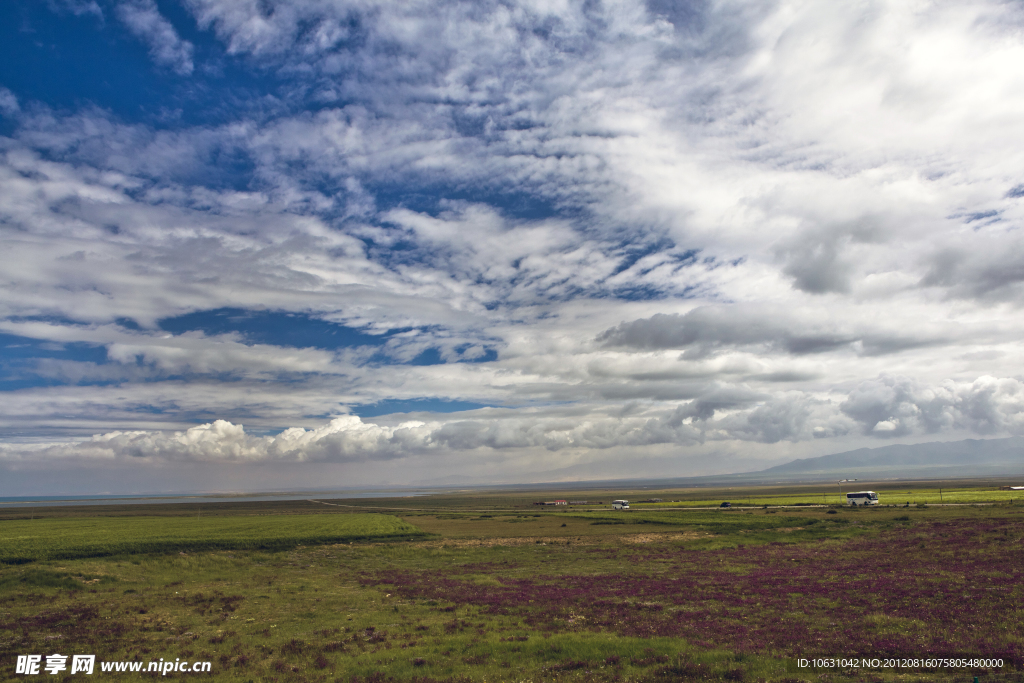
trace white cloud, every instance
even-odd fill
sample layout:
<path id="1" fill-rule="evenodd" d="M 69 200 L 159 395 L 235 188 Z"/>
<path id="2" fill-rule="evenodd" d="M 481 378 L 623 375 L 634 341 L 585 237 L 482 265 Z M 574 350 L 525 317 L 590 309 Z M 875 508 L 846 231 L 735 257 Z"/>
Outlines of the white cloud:
<path id="1" fill-rule="evenodd" d="M 699 431 L 683 422 L 677 413 L 660 417 L 580 420 L 577 415 L 558 418 L 533 417 L 492 420 L 457 420 L 445 424 L 410 421 L 391 427 L 364 422 L 355 416 L 338 417 L 318 429 L 289 428 L 276 436 L 255 437 L 247 435 L 241 426 L 220 420 L 171 434 L 155 432 L 112 432 L 95 436 L 88 441 L 20 449 L 13 447 L 6 448 L 3 455 L 9 459 L 31 455 L 35 457 L 140 458 L 209 461 L 308 461 L 352 461 L 404 457 L 431 450 L 464 451 L 537 447 L 555 451 L 567 448 L 601 449 L 624 445 L 636 446 L 663 443 L 697 443 L 701 439 Z"/>
<path id="2" fill-rule="evenodd" d="M 3 331 L 55 344 L 103 347 L 104 362 L 49 357 L 17 366 L 17 375 L 64 383 L 0 395 L 5 434 L 65 437 L 118 432 L 117 436 L 38 452 L 210 460 L 374 460 L 413 454 L 469 464 L 479 451 L 588 462 L 588 453 L 729 444 L 752 459 L 773 443 L 823 451 L 887 440 L 1020 433 L 1021 321 L 1021 152 L 1010 142 L 1022 138 L 1021 9 L 1014 4 L 871 1 L 840 7 L 821 1 L 670 3 L 483 3 L 188 0 L 186 7 L 236 61 L 271 83 L 264 98 L 225 112 L 217 124 L 179 123 L 164 130 L 92 107 L 64 114 L 0 89 L 0 105 L 16 126 L 0 143 L 0 220 L 4 226 Z M 378 349 L 330 351 L 255 343 L 239 335 L 165 335 L 154 327 L 161 318 L 217 308 L 286 311 L 378 332 L 402 329 Z M 201 79 L 192 48 L 149 0 L 131 0 L 115 11 L 161 66 Z M 458 416 L 386 417 L 317 424 L 358 404 L 426 397 L 507 406 Z M 403 366 L 432 348 L 447 365 Z M 131 332 L 113 323 L 127 317 L 143 327 Z M 297 424 L 310 431 L 261 435 Z"/>
<path id="3" fill-rule="evenodd" d="M 429 421 L 410 419 L 394 424 L 367 422 L 354 415 L 339 416 L 322 426 L 310 429 L 292 427 L 274 436 L 251 436 L 241 426 L 221 419 L 173 433 L 152 431 L 108 432 L 83 441 L 35 445 L 4 445 L 0 453 L 5 461 L 45 458 L 191 460 L 201 462 L 356 462 L 410 457 L 425 454 L 476 453 L 508 450 L 587 451 L 669 445 L 694 447 L 712 440 L 769 443 L 846 435 L 858 423 L 865 434 L 885 438 L 932 433 L 952 428 L 983 435 L 998 433 L 1024 434 L 1024 384 L 1015 379 L 982 377 L 971 383 L 946 383 L 938 387 L 923 387 L 905 378 L 883 377 L 859 385 L 841 404 L 815 398 L 802 392 L 781 392 L 758 406 L 752 393 L 725 388 L 671 408 L 637 404 L 611 410 L 594 406 L 539 410 L 480 409 L 467 415 L 432 415 Z"/>
<path id="4" fill-rule="evenodd" d="M 17 97 L 7 88 L 0 87 L 0 112 L 7 116 L 12 116 L 20 111 L 20 108 Z"/>
<path id="5" fill-rule="evenodd" d="M 194 46 L 188 41 L 182 39 L 169 21 L 161 15 L 154 0 L 121 0 L 116 7 L 116 15 L 134 35 L 145 42 L 149 47 L 151 56 L 158 65 L 167 67 L 184 76 L 190 75 L 194 68 L 193 59 Z"/>
<path id="6" fill-rule="evenodd" d="M 947 381 L 936 387 L 923 386 L 909 378 L 886 376 L 861 383 L 840 406 L 844 413 L 858 422 L 866 433 L 877 433 L 887 436 L 897 436 L 913 433 L 937 433 L 954 429 L 965 429 L 978 435 L 1007 434 L 1024 434 L 1024 384 L 1014 378 L 981 377 L 970 383 Z"/>
<path id="7" fill-rule="evenodd" d="M 48 0 L 48 4 L 52 10 L 61 13 L 69 13 L 75 16 L 93 15 L 102 21 L 104 15 L 96 0 Z"/>

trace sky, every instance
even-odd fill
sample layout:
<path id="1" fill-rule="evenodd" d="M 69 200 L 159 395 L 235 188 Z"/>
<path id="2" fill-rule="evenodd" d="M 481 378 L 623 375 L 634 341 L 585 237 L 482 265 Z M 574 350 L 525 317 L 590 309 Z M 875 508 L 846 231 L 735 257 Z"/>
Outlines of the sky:
<path id="1" fill-rule="evenodd" d="M 0 10 L 0 495 L 269 490 L 690 476 L 756 470 L 786 461 L 865 447 L 1024 434 L 1024 69 L 1024 4 L 1009 1 L 587 0 L 10 0 Z"/>

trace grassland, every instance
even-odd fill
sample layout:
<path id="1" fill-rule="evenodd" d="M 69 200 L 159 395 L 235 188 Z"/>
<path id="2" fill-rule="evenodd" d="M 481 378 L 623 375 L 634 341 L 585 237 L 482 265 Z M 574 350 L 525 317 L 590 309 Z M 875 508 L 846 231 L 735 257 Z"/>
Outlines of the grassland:
<path id="1" fill-rule="evenodd" d="M 179 517 L 170 520 L 166 517 L 92 518 L 46 518 L 35 520 L 11 520 L 0 523 L 0 563 L 17 564 L 35 561 L 152 553 L 189 552 L 208 550 L 285 549 L 297 546 L 399 538 L 409 539 L 425 535 L 419 529 L 391 515 L 362 513 L 345 515 L 322 515 Z"/>
<path id="2" fill-rule="evenodd" d="M 36 558 L 31 563 L 0 565 L 0 680 L 25 680 L 13 674 L 16 654 L 96 654 L 99 660 L 211 660 L 213 681 L 386 683 L 568 681 L 656 683 L 695 680 L 768 681 L 848 681 L 1019 680 L 1024 667 L 1024 561 L 1024 505 L 1001 503 L 973 506 L 852 509 L 817 507 L 734 510 L 553 510 L 531 506 L 527 496 L 467 496 L 433 499 L 219 505 L 196 514 L 195 506 L 130 506 L 6 512 L 0 522 L 0 539 L 21 538 L 24 550 L 4 553 Z M 832 656 L 904 657 L 914 655 L 979 655 L 1004 659 L 1003 669 L 796 671 L 795 657 Z M 93 539 L 105 556 L 59 558 L 64 549 Z M 152 674 L 105 674 L 124 680 L 147 680 Z M 406 508 L 370 515 L 367 508 Z"/>
<path id="3" fill-rule="evenodd" d="M 652 503 L 636 502 L 633 506 L 639 509 L 685 507 L 703 507 L 727 501 L 740 506 L 842 505 L 846 503 L 845 492 L 865 488 L 855 484 L 846 486 L 841 497 L 838 487 L 818 487 L 820 491 L 805 491 L 776 495 L 766 494 L 762 491 L 748 489 L 737 491 L 735 496 L 730 491 L 720 492 L 718 497 L 686 498 Z M 1024 504 L 1024 491 L 1015 491 L 973 487 L 965 488 L 895 488 L 890 486 L 871 489 L 878 493 L 880 504 L 887 505 L 967 505 L 987 503 L 1006 503 L 1015 502 Z"/>

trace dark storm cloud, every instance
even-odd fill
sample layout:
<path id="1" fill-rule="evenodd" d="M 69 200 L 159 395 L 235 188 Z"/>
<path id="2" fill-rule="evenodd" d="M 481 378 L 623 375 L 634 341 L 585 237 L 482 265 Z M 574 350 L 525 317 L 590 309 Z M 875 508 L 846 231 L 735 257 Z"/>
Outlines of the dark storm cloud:
<path id="1" fill-rule="evenodd" d="M 772 307 L 757 307 L 746 305 L 701 306 L 685 314 L 658 314 L 650 318 L 622 323 L 599 334 L 596 341 L 605 346 L 644 350 L 680 349 L 684 350 L 684 358 L 700 358 L 724 349 L 759 347 L 763 350 L 800 356 L 826 353 L 849 348 L 862 355 L 883 355 L 937 343 L 943 340 L 935 337 L 903 335 L 896 332 L 841 330 L 837 324 L 814 320 L 806 315 L 799 315 Z"/>
<path id="2" fill-rule="evenodd" d="M 1024 243 L 1017 240 L 1008 245 L 1003 245 L 998 249 L 980 249 L 972 251 L 950 248 L 935 253 L 928 259 L 928 269 L 920 284 L 926 287 L 940 287 L 946 290 L 952 297 L 993 301 L 1018 301 L 1024 288 Z"/>

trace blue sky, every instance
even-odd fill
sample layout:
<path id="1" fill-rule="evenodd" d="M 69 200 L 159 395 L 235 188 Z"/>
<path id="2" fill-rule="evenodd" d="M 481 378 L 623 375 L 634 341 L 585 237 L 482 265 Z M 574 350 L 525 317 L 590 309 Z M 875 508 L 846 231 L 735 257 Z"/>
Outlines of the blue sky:
<path id="1" fill-rule="evenodd" d="M 1024 434 L 1022 322 L 1024 154 L 1012 145 L 1024 132 L 1022 9 L 1013 3 L 868 2 L 842 8 L 826 2 L 400 2 L 313 0 L 16 0 L 0 5 L 0 232 L 4 243 L 0 323 L 0 493 L 82 493 L 470 481 L 485 483 L 732 472 L 865 445 Z"/>

